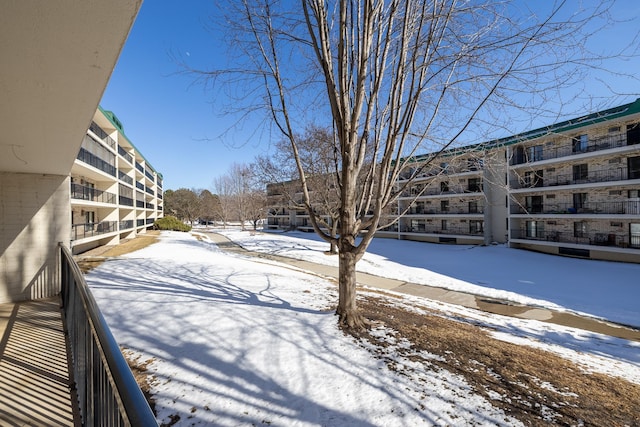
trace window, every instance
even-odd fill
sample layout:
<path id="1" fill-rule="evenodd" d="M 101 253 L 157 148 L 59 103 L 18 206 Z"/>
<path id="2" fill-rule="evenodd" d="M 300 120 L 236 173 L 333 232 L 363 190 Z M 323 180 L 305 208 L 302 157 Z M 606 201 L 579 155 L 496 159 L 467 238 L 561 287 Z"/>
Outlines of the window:
<path id="1" fill-rule="evenodd" d="M 526 208 L 529 213 L 542 213 L 543 211 L 543 198 L 540 194 L 536 196 L 527 196 L 526 199 Z"/>
<path id="2" fill-rule="evenodd" d="M 470 178 L 468 181 L 468 191 L 471 192 L 481 192 L 482 183 L 480 178 Z"/>
<path id="3" fill-rule="evenodd" d="M 444 231 L 448 230 L 448 220 L 441 220 L 441 230 Z"/>
<path id="4" fill-rule="evenodd" d="M 588 136 L 585 134 L 579 136 L 572 139 L 572 150 L 574 153 L 585 152 L 587 151 L 588 140 Z"/>
<path id="5" fill-rule="evenodd" d="M 444 212 L 448 212 L 449 210 L 449 201 L 447 200 L 442 200 L 440 203 L 441 211 Z"/>
<path id="6" fill-rule="evenodd" d="M 470 234 L 482 234 L 484 231 L 484 222 L 480 220 L 470 220 L 469 223 L 469 230 Z"/>
<path id="7" fill-rule="evenodd" d="M 628 167 L 628 179 L 640 179 L 640 156 L 636 156 L 638 157 L 631 157 L 627 159 Z"/>
<path id="8" fill-rule="evenodd" d="M 469 201 L 468 204 L 468 212 L 471 213 L 479 213 L 478 208 L 478 202 L 476 201 Z"/>
<path id="9" fill-rule="evenodd" d="M 544 222 L 540 221 L 526 221 L 526 237 L 533 238 L 540 238 L 544 237 Z"/>
<path id="10" fill-rule="evenodd" d="M 628 190 L 628 198 L 632 199 L 639 198 L 640 198 L 640 190 L 634 189 L 636 190 Z"/>
<path id="11" fill-rule="evenodd" d="M 588 178 L 588 165 L 586 164 L 579 164 L 573 166 L 573 180 L 579 182 L 586 182 Z"/>
<path id="12" fill-rule="evenodd" d="M 587 227 L 587 223 L 583 221 L 578 221 L 580 222 L 574 222 L 574 237 L 578 237 L 583 238 L 588 236 Z"/>
<path id="13" fill-rule="evenodd" d="M 584 209 L 586 204 L 587 198 L 587 193 L 574 193 L 573 196 L 573 205 L 574 209 L 578 210 L 579 209 Z"/>
<path id="14" fill-rule="evenodd" d="M 524 180 L 525 186 L 534 187 L 542 187 L 544 183 L 543 182 L 543 170 L 536 171 L 531 171 L 525 172 Z"/>
<path id="15" fill-rule="evenodd" d="M 448 192 L 449 190 L 449 185 L 448 181 L 444 181 L 440 182 L 440 188 L 441 192 Z"/>
<path id="16" fill-rule="evenodd" d="M 529 162 L 533 162 L 543 160 L 543 146 L 541 145 L 536 145 L 527 148 L 527 154 Z"/>

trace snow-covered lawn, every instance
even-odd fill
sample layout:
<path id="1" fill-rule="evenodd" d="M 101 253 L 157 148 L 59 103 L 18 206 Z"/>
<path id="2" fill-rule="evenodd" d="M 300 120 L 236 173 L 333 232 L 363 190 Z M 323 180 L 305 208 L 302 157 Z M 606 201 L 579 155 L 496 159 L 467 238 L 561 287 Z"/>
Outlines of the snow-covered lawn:
<path id="1" fill-rule="evenodd" d="M 181 416 L 177 425 L 364 426 L 465 425 L 520 425 L 473 391 L 462 378 L 443 370 L 426 370 L 415 367 L 410 376 L 389 369 L 386 364 L 351 337 L 338 330 L 331 306 L 336 300 L 335 285 L 319 277 L 273 262 L 224 253 L 204 237 L 164 231 L 158 244 L 104 263 L 88 274 L 87 280 L 119 344 L 141 354 L 142 359 L 154 358 L 151 370 L 156 377 L 155 390 L 159 421 L 169 422 L 171 414 Z M 523 293 L 538 302 L 639 325 L 637 303 L 640 266 L 572 260 L 517 251 L 518 256 L 533 257 L 536 263 L 525 268 L 505 247 L 476 248 L 427 245 L 377 239 L 360 266 L 375 274 L 392 275 L 415 282 L 441 280 L 442 286 L 492 286 L 500 296 Z M 541 322 L 507 318 L 422 300 L 419 304 L 447 310 L 452 314 L 474 317 L 481 324 L 492 325 L 500 339 L 545 348 L 595 371 L 621 376 L 640 384 L 640 344 Z M 327 247 L 311 235 L 251 234 L 238 231 L 224 231 L 230 238 L 252 249 L 303 257 L 318 262 L 336 262 L 322 253 Z M 573 300 L 563 286 L 577 286 L 564 275 L 572 271 L 587 281 Z M 503 260 L 498 271 L 487 263 L 496 253 Z M 617 297 L 598 299 L 609 292 L 619 292 Z M 607 269 L 604 276 L 590 263 Z M 590 298 L 583 296 L 590 291 L 597 293 Z M 406 258 L 407 268 L 397 264 Z M 619 301 L 619 312 L 611 301 Z"/>

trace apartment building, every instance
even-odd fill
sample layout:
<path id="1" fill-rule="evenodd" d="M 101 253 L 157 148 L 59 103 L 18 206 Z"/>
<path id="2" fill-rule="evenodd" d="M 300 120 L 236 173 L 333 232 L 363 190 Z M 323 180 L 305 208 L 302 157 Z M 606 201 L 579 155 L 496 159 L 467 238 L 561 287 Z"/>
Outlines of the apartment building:
<path id="1" fill-rule="evenodd" d="M 508 243 L 511 247 L 527 249 L 553 254 L 616 261 L 640 262 L 640 98 L 634 102 L 505 138 L 476 145 L 449 150 L 438 155 L 428 154 L 413 158 L 396 184 L 401 196 L 392 214 L 397 223 L 378 232 L 376 236 L 438 243 L 473 244 Z M 299 228 L 307 215 L 288 208 L 284 200 L 270 210 L 267 220 L 268 228 Z"/>
<path id="2" fill-rule="evenodd" d="M 532 249 L 548 253 L 602 259 L 640 262 L 640 98 L 635 102 L 560 123 L 525 134 L 508 146 L 509 212 L 510 235 L 509 242 L 512 247 Z"/>
<path id="3" fill-rule="evenodd" d="M 162 217 L 163 203 L 162 175 L 156 171 L 125 135 L 123 125 L 114 114 L 99 107 L 96 111 L 71 170 L 70 178 L 71 198 L 71 246 L 74 253 L 80 253 L 92 248 L 107 244 L 117 244 L 122 239 L 132 238 L 150 228 L 158 217 Z"/>
<path id="4" fill-rule="evenodd" d="M 378 236 L 438 243 L 469 244 L 487 244 L 493 242 L 506 243 L 507 229 L 506 221 L 497 219 L 506 217 L 507 208 L 505 201 L 507 190 L 502 177 L 506 172 L 506 166 L 503 160 L 505 153 L 505 148 L 496 148 L 489 150 L 480 145 L 449 150 L 437 156 L 430 154 L 410 159 L 410 165 L 401 175 L 396 185 L 400 194 L 397 207 L 392 215 L 401 216 L 396 223 L 380 231 Z"/>

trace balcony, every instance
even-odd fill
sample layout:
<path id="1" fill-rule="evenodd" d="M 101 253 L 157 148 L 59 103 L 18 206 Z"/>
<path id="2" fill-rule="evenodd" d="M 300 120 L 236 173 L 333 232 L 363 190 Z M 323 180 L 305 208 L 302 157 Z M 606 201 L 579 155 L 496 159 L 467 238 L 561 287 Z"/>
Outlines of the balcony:
<path id="1" fill-rule="evenodd" d="M 579 205 L 572 203 L 548 203 L 532 205 L 511 205 L 511 214 L 525 215 L 540 214 L 550 215 L 579 214 L 625 215 L 640 215 L 640 201 L 636 200 L 626 200 L 622 201 L 600 202 L 584 202 Z"/>
<path id="2" fill-rule="evenodd" d="M 548 147 L 537 146 L 541 149 L 534 149 L 534 147 L 516 147 L 510 165 L 514 166 L 529 163 L 558 158 L 567 157 L 590 152 L 594 152 L 627 146 L 627 139 L 625 133 L 620 135 L 608 136 L 596 139 L 591 139 L 585 143 L 576 143 L 572 141 L 560 146 Z"/>
<path id="3" fill-rule="evenodd" d="M 133 199 L 130 197 L 125 196 L 121 195 L 120 197 L 119 195 L 119 204 L 122 206 L 133 206 Z"/>
<path id="4" fill-rule="evenodd" d="M 81 147 L 77 155 L 77 159 L 106 173 L 112 176 L 116 177 L 116 167 L 103 159 L 92 153 L 83 147 Z"/>
<path id="5" fill-rule="evenodd" d="M 94 122 L 92 121 L 89 129 L 97 136 L 102 140 L 102 142 L 114 150 L 116 149 L 116 142 L 98 125 Z"/>
<path id="6" fill-rule="evenodd" d="M 119 145 L 118 146 L 118 154 L 128 162 L 128 163 L 133 164 L 134 161 L 132 156 L 127 152 Z"/>
<path id="7" fill-rule="evenodd" d="M 124 220 L 119 222 L 119 229 L 120 231 L 132 229 L 134 228 L 134 221 L 132 220 Z"/>
<path id="8" fill-rule="evenodd" d="M 454 206 L 434 208 L 429 207 L 421 208 L 417 207 L 409 209 L 406 215 L 467 215 L 484 214 L 484 207 L 481 205 L 473 205 L 469 206 L 465 205 L 456 205 Z"/>
<path id="9" fill-rule="evenodd" d="M 470 236 L 483 236 L 484 232 L 482 225 L 472 225 L 465 227 L 459 227 L 449 226 L 445 229 L 435 226 L 427 225 L 423 226 L 419 225 L 414 227 L 400 227 L 400 233 L 437 234 L 457 235 Z"/>
<path id="10" fill-rule="evenodd" d="M 96 189 L 92 187 L 87 186 L 75 183 L 71 183 L 71 197 L 72 199 L 89 201 L 94 202 L 102 203 L 115 204 L 117 198 L 116 194 L 101 190 Z"/>
<path id="11" fill-rule="evenodd" d="M 72 229 L 71 240 L 73 241 L 96 236 L 117 231 L 118 221 L 104 221 L 99 223 L 94 223 L 72 224 Z"/>
<path id="12" fill-rule="evenodd" d="M 130 185 L 133 185 L 133 179 L 122 171 L 118 170 L 118 178 L 122 181 Z"/>
<path id="13" fill-rule="evenodd" d="M 536 241 L 598 246 L 604 246 L 624 248 L 636 248 L 640 249 L 640 235 L 630 235 L 626 233 L 613 233 L 594 231 L 587 233 L 578 233 L 555 231 L 534 230 L 536 232 L 528 231 L 525 229 L 515 229 L 511 231 L 511 239 L 515 239 Z"/>
<path id="14" fill-rule="evenodd" d="M 135 163 L 135 167 L 139 172 L 144 173 L 144 168 L 140 163 L 136 162 Z"/>
<path id="15" fill-rule="evenodd" d="M 512 189 L 538 188 L 543 187 L 548 187 L 566 185 L 573 185 L 621 181 L 631 179 L 640 179 L 637 173 L 629 175 L 626 167 L 621 167 L 617 168 L 610 168 L 592 171 L 576 173 L 558 174 L 550 176 L 537 177 L 519 177 L 510 181 L 510 185 Z"/>

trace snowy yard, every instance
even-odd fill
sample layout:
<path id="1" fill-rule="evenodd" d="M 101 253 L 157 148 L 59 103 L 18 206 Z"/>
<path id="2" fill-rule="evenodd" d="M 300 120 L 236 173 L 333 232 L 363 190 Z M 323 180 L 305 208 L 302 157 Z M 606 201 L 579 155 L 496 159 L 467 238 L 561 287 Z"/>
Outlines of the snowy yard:
<path id="1" fill-rule="evenodd" d="M 340 332 L 331 308 L 337 299 L 333 282 L 271 261 L 224 253 L 205 237 L 165 231 L 157 244 L 106 262 L 86 276 L 89 284 L 119 344 L 153 361 L 149 369 L 155 377 L 154 391 L 160 422 L 180 419 L 175 425 L 368 426 L 460 425 L 520 425 L 517 421 L 476 391 L 462 377 L 444 369 L 423 369 L 424 364 L 398 354 L 393 370 L 370 345 Z M 640 266 L 569 259 L 495 247 L 478 248 L 434 245 L 378 239 L 359 266 L 364 271 L 414 282 L 474 291 L 560 309 L 581 312 L 623 323 L 640 325 L 639 287 Z M 619 376 L 640 386 L 640 344 L 547 323 L 508 318 L 407 296 L 404 303 L 444 311 L 450 316 L 464 316 L 490 329 L 499 340 L 544 349 L 574 362 L 586 370 Z M 336 258 L 323 255 L 326 245 L 307 234 L 266 234 L 218 230 L 247 248 L 322 262 L 337 262 Z M 381 327 L 373 332 L 399 349 L 410 344 L 394 341 L 391 332 Z M 419 358 L 436 360 L 439 356 L 420 352 Z"/>

